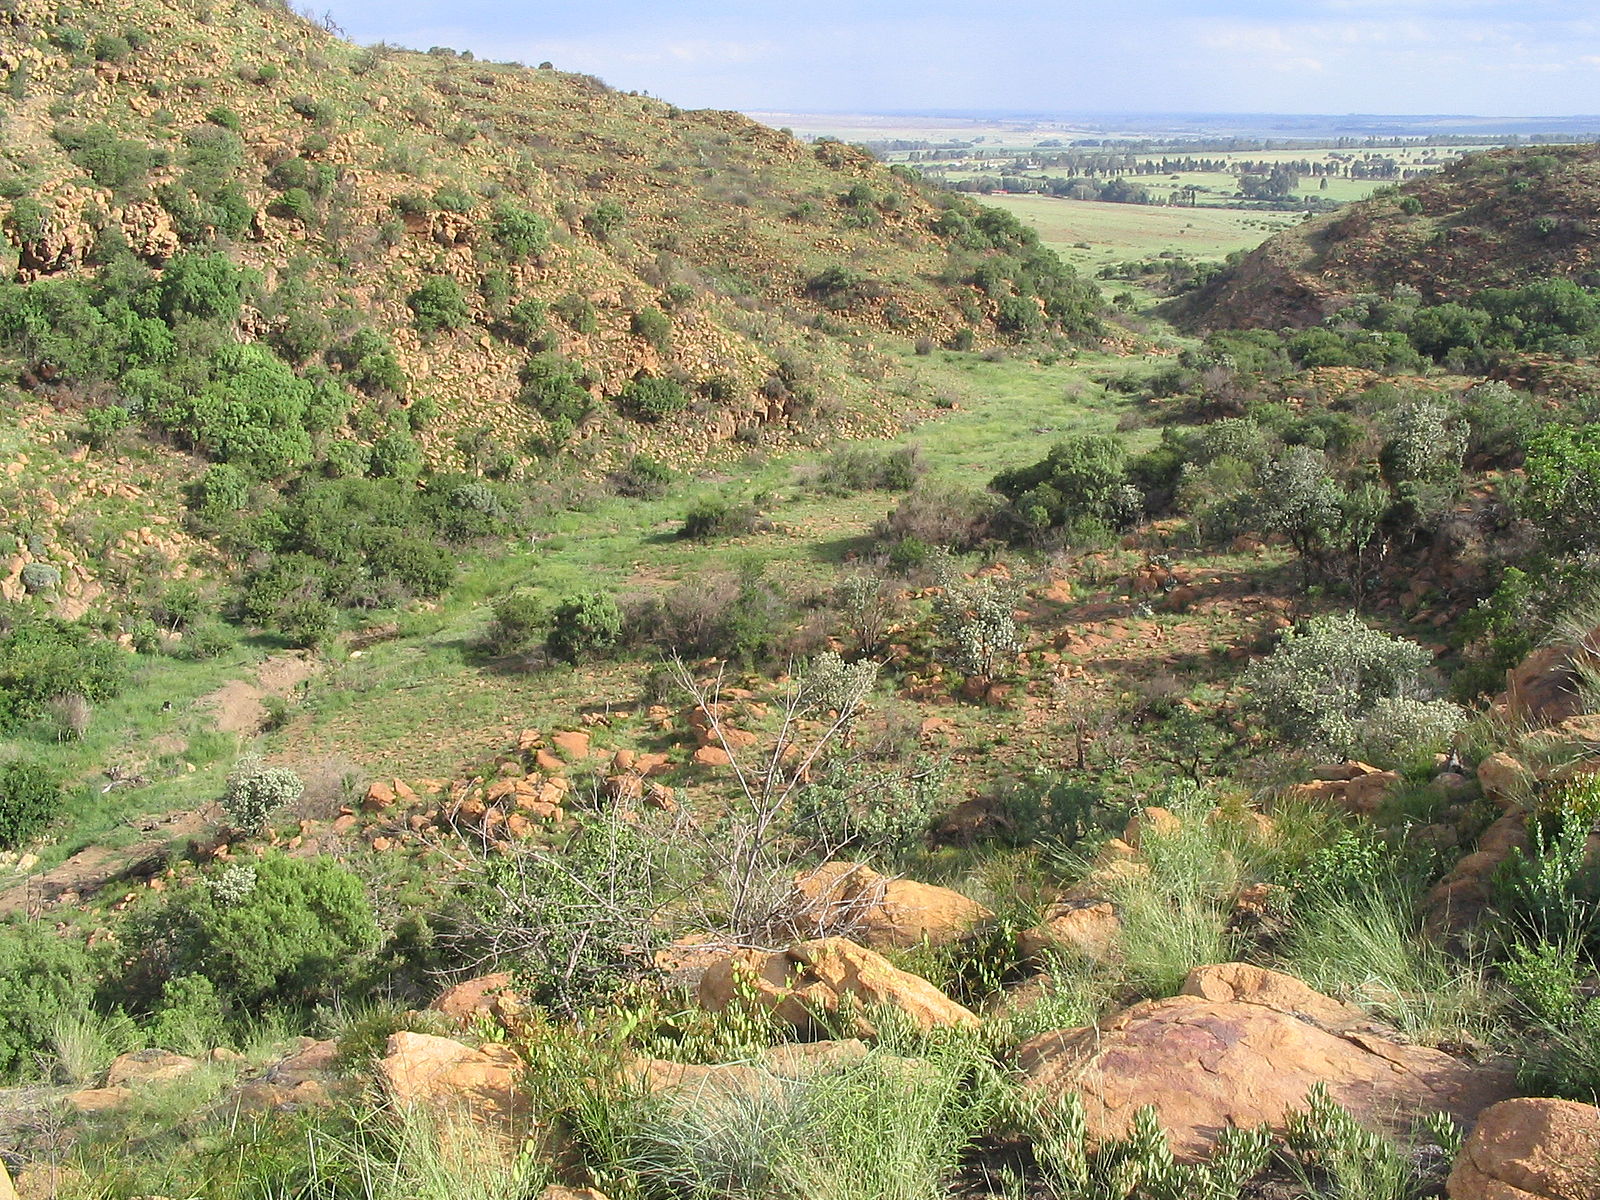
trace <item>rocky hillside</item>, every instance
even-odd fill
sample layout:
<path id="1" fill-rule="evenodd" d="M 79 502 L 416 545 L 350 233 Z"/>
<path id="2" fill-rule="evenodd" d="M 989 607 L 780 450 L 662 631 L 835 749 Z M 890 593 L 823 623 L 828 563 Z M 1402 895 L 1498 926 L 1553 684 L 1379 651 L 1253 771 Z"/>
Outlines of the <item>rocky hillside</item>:
<path id="1" fill-rule="evenodd" d="M 1466 157 L 1440 173 L 1423 177 L 1274 236 L 1180 306 L 1176 315 L 1187 324 L 1204 329 L 1304 327 L 1317 324 L 1361 293 L 1390 294 L 1397 286 L 1417 289 L 1425 302 L 1463 301 L 1488 288 L 1514 287 L 1547 277 L 1562 277 L 1591 287 L 1599 277 L 1595 261 L 1600 229 L 1593 218 L 1600 198 L 1600 148 L 1589 145 L 1504 150 Z"/>
<path id="2" fill-rule="evenodd" d="M 485 62 L 438 48 L 425 54 L 353 46 L 276 5 L 109 2 L 71 8 L 26 0 L 7 9 L 0 44 L 6 143 L 0 170 L 10 271 L 21 282 L 100 273 L 127 253 L 157 272 L 185 251 L 217 251 L 257 273 L 232 334 L 269 344 L 300 371 L 325 363 L 348 380 L 361 355 L 337 350 L 362 328 L 381 336 L 400 371 L 360 386 L 436 403 L 442 416 L 426 444 L 437 466 L 456 456 L 457 434 L 485 428 L 510 446 L 543 429 L 537 412 L 510 404 L 531 348 L 570 358 L 596 403 L 579 432 L 605 425 L 614 400 L 638 374 L 676 381 L 694 412 L 660 432 L 661 445 L 703 454 L 744 426 L 779 425 L 862 394 L 838 338 L 894 329 L 983 340 L 1048 324 L 1088 329 L 1092 304 L 1074 315 L 1010 252 L 1029 249 L 1019 229 L 975 227 L 970 213 L 839 142 L 809 146 L 729 112 L 686 112 L 653 98 L 614 92 L 592 77 Z M 58 363 L 21 362 L 47 384 L 117 383 L 118 369 L 68 376 Z"/>

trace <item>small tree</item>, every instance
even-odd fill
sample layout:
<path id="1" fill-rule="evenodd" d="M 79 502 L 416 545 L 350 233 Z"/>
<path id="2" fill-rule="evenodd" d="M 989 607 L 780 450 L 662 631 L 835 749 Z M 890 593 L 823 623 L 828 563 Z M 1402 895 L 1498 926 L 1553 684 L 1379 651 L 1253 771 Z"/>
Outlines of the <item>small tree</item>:
<path id="1" fill-rule="evenodd" d="M 1600 426 L 1587 424 L 1579 426 L 1558 426 L 1545 429 L 1532 439 L 1526 458 L 1526 477 L 1521 506 L 1524 512 L 1539 525 L 1546 539 L 1558 550 L 1585 551 L 1600 548 Z"/>
<path id="2" fill-rule="evenodd" d="M 969 581 L 961 578 L 947 560 L 939 568 L 940 594 L 933 603 L 942 643 L 951 660 L 967 677 L 986 681 L 994 679 L 1006 660 L 1014 657 L 1022 647 L 1014 612 L 1017 599 L 1016 588 L 996 582 L 992 575 Z"/>
<path id="3" fill-rule="evenodd" d="M 304 790 L 304 783 L 296 773 L 286 768 L 267 766 L 259 756 L 251 755 L 240 759 L 227 779 L 221 805 L 234 830 L 241 834 L 258 834 L 273 816 L 299 800 Z"/>

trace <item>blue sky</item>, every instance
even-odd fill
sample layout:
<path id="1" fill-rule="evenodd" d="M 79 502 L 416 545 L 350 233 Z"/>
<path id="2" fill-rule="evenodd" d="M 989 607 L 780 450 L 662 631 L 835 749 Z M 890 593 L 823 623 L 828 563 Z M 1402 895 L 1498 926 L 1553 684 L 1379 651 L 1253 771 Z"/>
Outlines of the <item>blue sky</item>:
<path id="1" fill-rule="evenodd" d="M 919 111 L 932 110 L 1467 113 L 1500 116 L 1600 113 L 1600 3 L 1592 0 L 1099 0 L 1024 4 L 977 0 L 800 0 L 784 4 L 765 0 L 591 0 L 587 3 L 493 0 L 331 0 L 331 14 L 356 41 L 470 49 L 480 56 L 593 73 L 623 90 L 644 90 L 684 106 L 786 111 Z"/>

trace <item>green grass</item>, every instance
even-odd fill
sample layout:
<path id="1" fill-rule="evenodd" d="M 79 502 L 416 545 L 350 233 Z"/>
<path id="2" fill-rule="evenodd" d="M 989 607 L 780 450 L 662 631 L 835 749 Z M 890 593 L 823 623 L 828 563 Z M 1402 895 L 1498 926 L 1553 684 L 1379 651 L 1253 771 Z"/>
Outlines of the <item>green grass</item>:
<path id="1" fill-rule="evenodd" d="M 1108 203 L 1032 195 L 993 195 L 981 197 L 982 202 L 1009 211 L 1034 228 L 1043 242 L 1076 268 L 1090 273 L 1113 263 L 1173 253 L 1199 260 L 1220 260 L 1235 251 L 1253 248 L 1276 231 L 1298 224 L 1302 216 L 1292 213 L 1255 212 L 1217 208 L 1172 208 L 1164 206 Z"/>

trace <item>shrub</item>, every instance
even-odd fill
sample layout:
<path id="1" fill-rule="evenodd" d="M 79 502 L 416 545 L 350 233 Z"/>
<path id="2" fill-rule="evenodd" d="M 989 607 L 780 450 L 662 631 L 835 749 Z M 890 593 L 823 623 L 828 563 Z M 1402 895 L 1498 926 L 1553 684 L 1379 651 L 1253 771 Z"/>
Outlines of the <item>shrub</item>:
<path id="1" fill-rule="evenodd" d="M 16 758 L 0 765 L 0 848 L 15 849 L 30 840 L 47 826 L 57 815 L 62 801 L 62 777 L 54 767 L 39 760 Z"/>
<path id="2" fill-rule="evenodd" d="M 646 307 L 635 312 L 630 319 L 630 329 L 632 333 L 659 351 L 665 351 L 670 340 L 672 329 L 671 319 L 664 311 L 654 307 Z"/>
<path id="3" fill-rule="evenodd" d="M 1525 460 L 1526 479 L 1520 502 L 1523 511 L 1539 525 L 1544 536 L 1556 549 L 1586 551 L 1600 547 L 1600 426 L 1589 424 L 1578 426 L 1552 426 L 1533 437 Z"/>
<path id="4" fill-rule="evenodd" d="M 1096 523 L 1113 529 L 1137 517 L 1139 502 L 1137 493 L 1126 481 L 1126 452 L 1116 439 L 1101 435 L 1080 435 L 1058 441 L 1040 463 L 998 474 L 989 486 L 1011 501 L 1011 512 L 1024 530 L 1040 530 Z"/>
<path id="5" fill-rule="evenodd" d="M 0 924 L 0 992 L 0 1079 L 11 1080 L 32 1076 L 51 1041 L 58 1020 L 65 1015 L 83 1012 L 94 985 L 89 957 L 83 942 L 72 936 L 64 936 L 52 925 L 30 920 Z"/>
<path id="6" fill-rule="evenodd" d="M 542 252 L 549 247 L 550 228 L 548 220 L 506 200 L 496 204 L 490 226 L 490 237 L 514 260 L 525 258 Z"/>
<path id="7" fill-rule="evenodd" d="M 834 452 L 823 466 L 817 482 L 824 490 L 840 495 L 866 490 L 909 491 L 926 469 L 920 458 L 919 448 L 913 446 L 880 451 L 858 447 L 847 447 Z"/>
<path id="8" fill-rule="evenodd" d="M 601 241 L 609 241 L 627 220 L 627 214 L 625 209 L 617 200 L 605 199 L 596 204 L 582 219 L 583 228 L 593 237 Z"/>
<path id="9" fill-rule="evenodd" d="M 821 764 L 812 781 L 797 792 L 790 815 L 792 835 L 831 856 L 845 849 L 893 862 L 923 847 L 932 821 L 946 806 L 944 765 L 923 757 L 904 765 L 876 765 L 845 757 Z"/>
<path id="10" fill-rule="evenodd" d="M 432 276 L 408 297 L 407 303 L 413 314 L 415 327 L 421 332 L 427 333 L 442 329 L 447 330 L 459 329 L 467 323 L 470 316 L 462 290 L 455 280 L 446 276 Z"/>
<path id="11" fill-rule="evenodd" d="M 582 384 L 580 368 L 557 355 L 547 353 L 533 356 L 518 373 L 522 385 L 518 401 L 530 406 L 548 421 L 566 420 L 575 424 L 588 415 L 593 405 L 593 398 Z"/>
<path id="12" fill-rule="evenodd" d="M 67 152 L 72 161 L 100 186 L 106 188 L 122 199 L 132 198 L 144 185 L 153 161 L 153 154 L 148 143 L 123 139 L 112 129 L 102 124 L 73 129 L 58 127 L 51 134 Z"/>
<path id="13" fill-rule="evenodd" d="M 154 999 L 168 979 L 188 975 L 205 976 L 224 1003 L 257 1012 L 262 1006 L 305 1006 L 352 992 L 362 983 L 369 960 L 378 943 L 378 929 L 361 878 L 328 857 L 294 859 L 273 851 L 245 867 L 245 874 L 226 866 L 172 895 L 165 905 L 150 914 L 135 943 L 144 946 L 146 960 L 136 968 L 134 984 L 146 987 Z"/>
<path id="14" fill-rule="evenodd" d="M 995 512 L 995 501 L 982 493 L 943 485 L 935 487 L 920 482 L 890 513 L 879 531 L 883 538 L 896 545 L 912 542 L 926 550 L 931 547 L 960 551 L 972 550 L 988 536 Z"/>
<path id="15" fill-rule="evenodd" d="M 331 603 L 324 599 L 312 597 L 304 597 L 284 601 L 273 614 L 270 623 L 272 628 L 286 639 L 291 646 L 304 649 L 315 649 L 325 643 L 337 626 L 337 611 Z"/>
<path id="16" fill-rule="evenodd" d="M 704 541 L 754 532 L 760 520 L 759 510 L 752 503 L 717 497 L 704 497 L 692 505 L 679 532 L 682 537 Z"/>
<path id="17" fill-rule="evenodd" d="M 606 592 L 586 592 L 563 600 L 552 610 L 547 645 L 553 655 L 571 662 L 577 662 L 595 653 L 615 646 L 621 633 L 622 617 L 615 600 Z"/>
<path id="18" fill-rule="evenodd" d="M 574 293 L 569 293 L 551 304 L 551 308 L 566 324 L 576 332 L 587 335 L 595 333 L 598 327 L 597 311 L 593 303 L 585 297 Z"/>
<path id="19" fill-rule="evenodd" d="M 85 626 L 49 619 L 21 619 L 0 637 L 0 732 L 13 730 L 22 722 L 40 715 L 51 698 L 61 695 L 77 695 L 96 705 L 119 694 L 127 674 L 127 655 L 118 646 L 94 636 Z"/>
<path id="20" fill-rule="evenodd" d="M 126 37 L 102 31 L 95 36 L 90 47 L 91 54 L 98 61 L 119 64 L 124 63 L 134 50 Z"/>
<path id="21" fill-rule="evenodd" d="M 495 961 L 512 971 L 519 991 L 535 1002 L 573 1016 L 585 1006 L 612 994 L 618 985 L 650 971 L 653 951 L 663 940 L 656 895 L 657 857 L 664 843 L 609 810 L 587 815 L 563 850 L 527 846 L 484 863 L 483 880 L 466 915 L 463 937 L 470 944 L 487 948 Z"/>
<path id="22" fill-rule="evenodd" d="M 992 575 L 969 581 L 959 577 L 947 562 L 939 574 L 940 594 L 935 600 L 935 612 L 943 650 L 953 664 L 967 676 L 987 680 L 1003 673 L 1023 645 L 1014 613 L 1019 597 L 1014 588 L 996 582 Z"/>
<path id="23" fill-rule="evenodd" d="M 630 381 L 619 396 L 619 406 L 625 414 L 643 422 L 655 422 L 684 410 L 688 406 L 689 398 L 683 387 L 674 380 L 651 376 L 640 376 Z"/>
<path id="24" fill-rule="evenodd" d="M 671 469 L 659 461 L 646 455 L 635 455 L 626 466 L 612 476 L 613 486 L 620 495 L 642 499 L 660 499 L 668 493 L 674 474 Z"/>
<path id="25" fill-rule="evenodd" d="M 534 591 L 519 587 L 496 600 L 493 606 L 493 618 L 484 636 L 484 647 L 491 653 L 501 655 L 521 653 L 544 641 L 549 631 L 550 617 L 546 607 Z"/>
<path id="26" fill-rule="evenodd" d="M 60 569 L 51 564 L 39 562 L 31 562 L 24 565 L 20 575 L 21 582 L 26 592 L 31 595 L 54 592 L 60 587 L 62 577 Z"/>
<path id="27" fill-rule="evenodd" d="M 295 772 L 286 768 L 267 766 L 261 758 L 252 755 L 239 760 L 227 779 L 221 805 L 233 828 L 238 833 L 250 835 L 260 833 L 271 818 L 296 802 L 304 791 L 304 783 Z"/>
<path id="28" fill-rule="evenodd" d="M 1273 654 L 1249 667 L 1243 679 L 1252 692 L 1250 703 L 1278 735 L 1320 754 L 1341 758 L 1367 754 L 1392 763 L 1400 751 L 1411 757 L 1433 753 L 1461 724 L 1464 716 L 1453 706 L 1436 700 L 1427 675 L 1433 658 L 1423 646 L 1374 630 L 1351 613 L 1313 618 L 1298 629 L 1287 631 Z M 1427 736 L 1425 743 L 1406 742 L 1406 737 Z"/>

